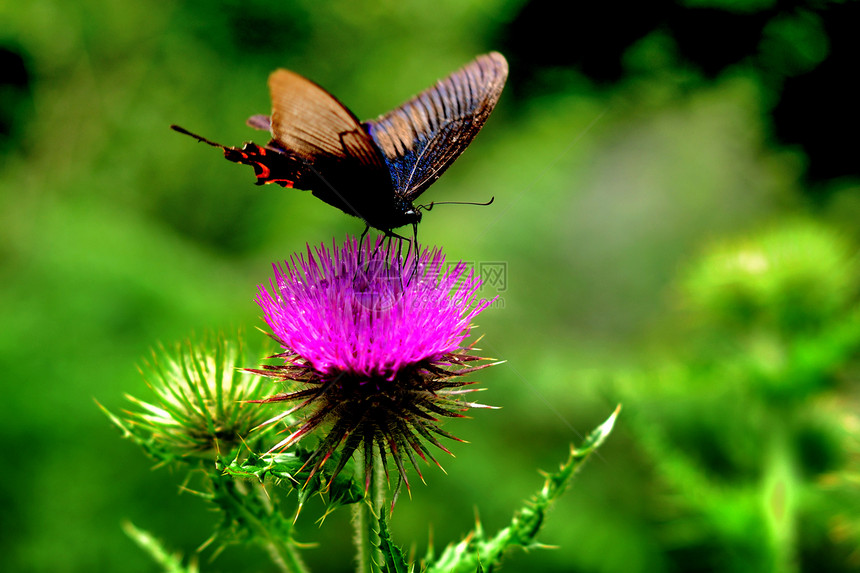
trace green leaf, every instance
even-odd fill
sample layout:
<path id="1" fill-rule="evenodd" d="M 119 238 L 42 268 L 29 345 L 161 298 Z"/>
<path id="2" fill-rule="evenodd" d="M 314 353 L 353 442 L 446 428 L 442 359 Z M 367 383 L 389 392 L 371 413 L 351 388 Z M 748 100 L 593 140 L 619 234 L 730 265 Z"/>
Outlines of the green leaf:
<path id="1" fill-rule="evenodd" d="M 382 570 L 386 573 L 409 573 L 410 568 L 406 561 L 402 551 L 392 541 L 384 512 L 378 521 L 379 525 L 379 542 L 378 546 L 384 560 Z"/>
<path id="2" fill-rule="evenodd" d="M 536 538 L 544 522 L 547 511 L 568 487 L 573 477 L 583 466 L 592 453 L 602 445 L 611 432 L 620 410 L 619 405 L 610 417 L 590 433 L 579 447 L 571 447 L 568 459 L 564 462 L 556 472 L 545 475 L 545 481 L 541 490 L 531 497 L 524 506 L 515 512 L 510 525 L 504 528 L 491 538 L 487 537 L 480 523 L 457 544 L 448 546 L 434 563 L 428 567 L 428 573 L 451 573 L 483 571 L 486 564 L 488 571 L 492 571 L 501 561 L 506 550 L 512 547 L 522 547 L 527 549 L 543 547 Z"/>
<path id="3" fill-rule="evenodd" d="M 182 565 L 181 555 L 169 553 L 164 547 L 161 542 L 148 532 L 138 528 L 130 522 L 124 522 L 123 527 L 124 531 L 136 544 L 150 555 L 156 563 L 160 565 L 165 573 L 198 573 L 199 570 L 196 564 L 192 562 L 187 566 Z"/>
<path id="4" fill-rule="evenodd" d="M 339 506 L 357 503 L 364 498 L 364 490 L 355 478 L 351 460 L 333 479 L 325 468 L 312 476 L 306 462 L 313 455 L 312 451 L 299 447 L 288 452 L 264 455 L 252 454 L 245 460 L 234 460 L 225 469 L 226 473 L 236 478 L 243 479 L 254 478 L 260 482 L 271 481 L 280 486 L 297 490 L 300 506 L 314 494 L 326 495 L 329 512 Z M 339 461 L 339 452 L 335 452 L 326 467 L 336 467 Z"/>

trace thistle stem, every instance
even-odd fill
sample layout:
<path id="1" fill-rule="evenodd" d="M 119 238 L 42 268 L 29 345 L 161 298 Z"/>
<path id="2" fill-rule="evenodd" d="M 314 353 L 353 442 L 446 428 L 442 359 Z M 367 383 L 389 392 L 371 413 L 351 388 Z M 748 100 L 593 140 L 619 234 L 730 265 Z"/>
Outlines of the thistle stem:
<path id="1" fill-rule="evenodd" d="M 308 569 L 300 557 L 297 548 L 290 537 L 285 538 L 272 531 L 268 531 L 264 536 L 266 548 L 272 560 L 280 569 L 286 573 L 307 573 Z M 254 484 L 254 492 L 259 500 L 260 504 L 264 506 L 270 513 L 274 512 L 269 498 L 261 484 Z"/>
<path id="2" fill-rule="evenodd" d="M 773 554 L 772 570 L 782 573 L 796 573 L 798 569 L 796 550 L 796 537 L 797 519 L 796 508 L 798 491 L 797 461 L 791 447 L 788 430 L 784 424 L 774 423 L 772 427 L 772 438 L 764 483 L 764 509 L 770 532 Z"/>
<path id="3" fill-rule="evenodd" d="M 283 518 L 279 512 L 274 510 L 260 486 L 247 487 L 247 484 L 233 480 L 220 474 L 212 475 L 214 490 L 214 501 L 232 516 L 239 519 L 246 528 L 257 537 L 259 543 L 266 549 L 275 565 L 284 573 L 307 573 L 308 569 L 301 559 L 291 537 L 292 524 Z"/>
<path id="4" fill-rule="evenodd" d="M 357 573 L 371 573 L 379 570 L 380 564 L 378 520 L 385 510 L 387 484 L 381 462 L 375 455 L 369 470 L 370 476 L 365 475 L 366 483 L 369 483 L 368 491 L 364 501 L 353 505 L 353 524 L 355 531 L 354 538 L 357 550 Z M 361 459 L 358 467 L 366 467 Z"/>

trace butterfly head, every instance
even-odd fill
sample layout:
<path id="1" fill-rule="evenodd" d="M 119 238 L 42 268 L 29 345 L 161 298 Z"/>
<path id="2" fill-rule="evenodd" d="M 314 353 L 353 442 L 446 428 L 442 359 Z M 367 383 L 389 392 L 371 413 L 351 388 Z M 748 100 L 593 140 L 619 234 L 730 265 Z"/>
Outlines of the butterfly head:
<path id="1" fill-rule="evenodd" d="M 395 201 L 393 212 L 386 224 L 392 229 L 407 225 L 416 225 L 421 221 L 422 217 L 421 208 L 415 206 L 409 201 L 405 199 Z"/>
<path id="2" fill-rule="evenodd" d="M 422 218 L 422 214 L 420 208 L 416 208 L 411 206 L 402 214 L 407 223 L 412 224 L 419 223 Z"/>

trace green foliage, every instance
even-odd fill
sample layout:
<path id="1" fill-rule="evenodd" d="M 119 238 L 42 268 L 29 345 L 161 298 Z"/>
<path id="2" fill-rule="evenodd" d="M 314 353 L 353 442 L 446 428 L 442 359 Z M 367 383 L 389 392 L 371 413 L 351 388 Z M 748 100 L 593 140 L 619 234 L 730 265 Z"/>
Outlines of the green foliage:
<path id="1" fill-rule="evenodd" d="M 714 247 L 688 272 L 681 295 L 688 302 L 691 311 L 703 314 L 708 326 L 723 327 L 731 331 L 767 330 L 790 336 L 816 332 L 838 320 L 844 320 L 857 294 L 858 270 L 854 254 L 837 233 L 821 225 L 810 222 L 795 222 L 782 224 L 745 240 L 729 242 Z"/>
<path id="2" fill-rule="evenodd" d="M 213 535 L 204 545 L 216 544 L 216 552 L 221 551 L 231 544 L 242 543 L 252 543 L 266 550 L 276 565 L 283 571 L 298 572 L 305 571 L 304 566 L 298 555 L 298 545 L 294 539 L 294 521 L 286 517 L 277 504 L 278 497 L 255 482 L 250 484 L 237 480 L 215 468 L 207 474 L 208 480 L 198 495 L 208 501 L 219 510 L 220 520 Z"/>
<path id="3" fill-rule="evenodd" d="M 829 40 L 824 30 L 820 16 L 809 11 L 798 11 L 781 15 L 770 21 L 765 28 L 761 46 L 761 58 L 768 63 L 773 71 L 777 71 L 787 76 L 797 75 L 812 70 L 824 60 L 829 50 Z"/>
<path id="4" fill-rule="evenodd" d="M 855 308 L 857 298 L 858 270 L 855 256 L 845 241 L 827 228 L 809 222 L 788 224 L 763 232 L 759 236 L 715 247 L 688 273 L 681 294 L 693 316 L 698 316 L 700 330 L 709 330 L 705 340 L 730 352 L 724 367 L 734 364 L 750 390 L 757 391 L 765 398 L 799 404 L 819 392 L 834 388 L 839 382 L 841 368 L 850 361 L 860 347 L 860 315 Z"/>
<path id="5" fill-rule="evenodd" d="M 364 489 L 354 477 L 354 461 L 350 460 L 345 463 L 343 471 L 339 472 L 333 479 L 326 469 L 333 468 L 339 464 L 341 453 L 336 451 L 322 471 L 312 475 L 306 464 L 314 451 L 300 447 L 296 447 L 287 452 L 262 456 L 251 453 L 245 460 L 235 460 L 224 470 L 234 478 L 245 479 L 254 478 L 262 482 L 270 480 L 283 487 L 296 490 L 300 509 L 311 496 L 319 494 L 325 496 L 326 500 L 325 504 L 328 512 L 334 511 L 337 507 L 361 502 L 364 498 Z"/>
<path id="6" fill-rule="evenodd" d="M 639 405 L 630 415 L 635 440 L 653 461 L 657 480 L 669 492 L 662 511 L 678 516 L 664 533 L 670 541 L 696 548 L 723 571 L 796 571 L 803 551 L 815 550 L 797 537 L 802 530 L 809 539 L 823 539 L 831 525 L 821 517 L 831 512 L 852 525 L 847 528 L 856 543 L 858 519 L 851 506 L 833 510 L 845 493 L 822 485 L 824 481 L 854 473 L 843 454 L 847 428 L 840 422 L 853 408 L 845 381 L 856 377 L 860 351 L 856 251 L 837 235 L 818 224 L 790 222 L 735 241 L 718 244 L 692 265 L 679 290 L 692 320 L 684 343 L 672 346 L 672 355 L 643 371 L 619 377 L 619 397 Z M 837 544 L 837 552 L 845 552 L 847 547 Z"/>
<path id="7" fill-rule="evenodd" d="M 526 550 L 543 547 L 536 539 L 543 525 L 548 510 L 566 490 L 574 476 L 581 469 L 585 462 L 606 439 L 612 430 L 620 410 L 620 406 L 606 421 L 591 432 L 579 448 L 571 447 L 569 458 L 557 471 L 546 475 L 542 489 L 514 514 L 510 524 L 491 537 L 487 536 L 480 523 L 458 543 L 448 546 L 438 558 L 434 559 L 431 552 L 425 560 L 429 563 L 427 573 L 448 573 L 480 571 L 486 566 L 486 571 L 493 571 L 501 562 L 506 552 L 516 546 Z"/>
<path id="8" fill-rule="evenodd" d="M 411 567 L 407 564 L 406 559 L 402 551 L 392 541 L 385 513 L 378 520 L 379 533 L 379 551 L 382 557 L 383 561 L 381 569 L 384 573 L 408 573 L 415 570 L 415 564 Z"/>
<path id="9" fill-rule="evenodd" d="M 587 436 L 580 447 L 572 447 L 567 461 L 555 472 L 546 474 L 543 487 L 521 508 L 514 515 L 510 525 L 504 528 L 491 538 L 487 536 L 480 522 L 458 543 L 449 545 L 437 558 L 430 547 L 423 561 L 421 571 L 427 573 L 469 573 L 495 570 L 500 564 L 506 552 L 515 547 L 520 547 L 526 550 L 543 547 L 536 539 L 544 523 L 547 511 L 567 489 L 572 479 L 596 449 L 600 447 L 612 431 L 620 409 L 620 405 L 609 418 Z M 381 570 L 387 573 L 406 573 L 414 570 L 417 564 L 409 565 L 402 551 L 392 541 L 388 525 L 388 517 L 383 512 L 378 521 L 378 547 L 383 560 Z"/>
<path id="10" fill-rule="evenodd" d="M 143 530 L 138 528 L 129 522 L 125 522 L 122 527 L 126 533 L 139 547 L 147 552 L 151 557 L 162 569 L 166 573 L 199 573 L 199 567 L 193 562 L 186 566 L 182 564 L 181 556 L 171 553 L 166 550 L 161 542 L 149 533 Z"/>
<path id="11" fill-rule="evenodd" d="M 219 457 L 213 465 L 201 465 L 199 469 L 206 474 L 205 484 L 197 494 L 219 510 L 220 520 L 215 533 L 205 545 L 216 544 L 221 551 L 229 544 L 253 542 L 267 549 L 277 565 L 284 571 L 304 571 L 293 537 L 293 522 L 284 518 L 271 493 L 257 487 L 268 480 L 298 491 L 299 509 L 307 498 L 316 494 L 325 494 L 327 514 L 344 504 L 366 505 L 363 492 L 354 479 L 345 477 L 354 473 L 348 463 L 334 480 L 322 474 L 310 476 L 306 468 L 309 451 L 263 456 L 251 454 L 241 461 L 235 460 L 223 469 Z M 429 572 L 483 571 L 486 563 L 490 572 L 500 564 L 505 553 L 512 547 L 533 548 L 541 547 L 536 538 L 543 525 L 548 510 L 568 487 L 571 480 L 590 456 L 606 439 L 612 430 L 620 407 L 606 421 L 588 435 L 580 447 L 571 449 L 569 458 L 556 472 L 547 474 L 543 488 L 515 513 L 510 525 L 491 537 L 486 536 L 480 523 L 458 544 L 449 546 L 436 560 L 430 553 L 422 570 Z M 388 515 L 383 509 L 378 517 L 377 530 L 368 532 L 374 539 L 382 562 L 370 566 L 386 573 L 407 573 L 416 569 L 416 565 L 409 565 L 403 553 L 392 540 L 388 525 Z M 128 524 L 126 532 L 169 573 L 196 572 L 196 565 L 183 566 L 179 557 L 169 554 L 153 536 Z M 165 455 L 160 448 L 153 446 L 166 438 L 155 430 L 153 439 L 144 438 L 141 432 L 128 429 L 129 425 L 109 414 L 114 422 L 126 431 L 126 435 L 151 455 Z M 208 386 L 204 377 L 190 384 Z M 147 411 L 161 411 L 156 407 L 147 404 Z M 195 355 L 202 363 L 204 356 Z"/>

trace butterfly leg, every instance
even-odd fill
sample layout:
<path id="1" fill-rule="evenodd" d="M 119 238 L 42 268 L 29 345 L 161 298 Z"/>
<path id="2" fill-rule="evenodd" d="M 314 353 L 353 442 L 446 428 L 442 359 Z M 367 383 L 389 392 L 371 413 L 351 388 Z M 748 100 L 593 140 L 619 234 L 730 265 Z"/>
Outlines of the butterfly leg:
<path id="1" fill-rule="evenodd" d="M 389 229 L 384 231 L 385 251 L 388 269 L 396 271 L 399 278 L 400 286 L 403 289 L 403 274 L 400 270 L 407 261 L 403 258 L 402 245 L 405 240 L 411 245 L 407 252 L 407 259 L 411 249 L 412 240 L 408 238 L 401 236 Z M 397 239 L 397 250 L 394 261 L 392 259 L 392 240 Z"/>
<path id="2" fill-rule="evenodd" d="M 397 235 L 392 233 L 391 237 L 396 237 L 399 239 L 397 244 L 398 246 L 396 259 L 398 267 L 402 269 L 402 267 L 406 262 L 402 255 L 402 248 L 404 240 L 409 240 Z M 398 273 L 401 291 L 404 289 L 403 278 L 403 274 L 401 270 Z M 410 246 L 407 250 L 406 258 L 408 259 L 409 254 L 411 247 L 411 240 L 410 242 Z M 409 280 L 407 278 L 407 285 L 409 284 Z"/>
<path id="3" fill-rule="evenodd" d="M 365 229 L 362 233 L 359 240 L 358 245 L 358 259 L 357 261 L 359 269 L 361 266 L 361 257 L 363 249 L 364 241 L 369 231 L 370 227 L 369 225 L 366 225 Z"/>
<path id="4" fill-rule="evenodd" d="M 409 245 L 405 259 L 402 260 L 404 264 L 408 263 L 410 256 L 413 258 L 413 267 L 410 273 L 409 279 L 407 280 L 407 284 L 410 282 L 418 270 L 420 256 L 417 238 L 417 223 L 413 223 L 413 236 L 411 239 L 406 237 L 399 237 L 403 240 L 408 241 Z"/>
<path id="5" fill-rule="evenodd" d="M 418 271 L 418 265 L 420 257 L 419 246 L 417 238 L 417 222 L 413 222 L 413 240 L 410 247 L 414 249 L 413 253 L 414 259 L 414 266 L 413 273 Z"/>

